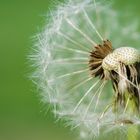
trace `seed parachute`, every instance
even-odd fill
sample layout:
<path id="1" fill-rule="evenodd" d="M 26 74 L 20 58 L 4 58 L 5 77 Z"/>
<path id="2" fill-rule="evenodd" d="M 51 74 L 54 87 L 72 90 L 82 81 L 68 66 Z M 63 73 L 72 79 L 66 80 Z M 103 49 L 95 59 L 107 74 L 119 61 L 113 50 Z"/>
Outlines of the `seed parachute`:
<path id="1" fill-rule="evenodd" d="M 50 106 L 52 112 L 59 119 L 65 120 L 67 126 L 71 126 L 73 130 L 77 130 L 82 138 L 88 140 L 106 134 L 108 135 L 117 130 L 121 133 L 121 139 L 124 139 L 129 128 L 129 126 L 134 126 L 140 124 L 140 65 L 139 39 L 140 35 L 138 31 L 138 24 L 137 20 L 125 18 L 125 14 L 120 14 L 121 10 L 115 11 L 112 7 L 101 0 L 96 1 L 94 0 L 68 0 L 64 3 L 58 4 L 50 13 L 48 17 L 47 24 L 42 32 L 37 34 L 36 37 L 35 51 L 31 58 L 36 69 L 36 70 L 33 74 L 33 79 L 40 90 L 42 102 L 46 104 L 47 108 Z"/>

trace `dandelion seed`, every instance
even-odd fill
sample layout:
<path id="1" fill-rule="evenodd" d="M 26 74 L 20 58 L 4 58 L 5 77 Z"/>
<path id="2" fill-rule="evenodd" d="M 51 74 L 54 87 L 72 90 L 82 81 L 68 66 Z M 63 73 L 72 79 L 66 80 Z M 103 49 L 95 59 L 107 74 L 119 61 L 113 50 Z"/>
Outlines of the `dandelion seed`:
<path id="1" fill-rule="evenodd" d="M 114 11 L 102 2 L 98 3 L 94 0 L 76 0 L 74 1 L 69 1 L 63 5 L 58 6 L 57 10 L 51 13 L 53 16 L 46 27 L 45 31 L 38 35 L 38 44 L 36 45 L 38 49 L 35 53 L 32 59 L 37 67 L 37 71 L 33 74 L 39 87 L 42 91 L 42 97 L 45 103 L 49 103 L 53 106 L 52 111 L 59 118 L 67 120 L 67 124 L 80 131 L 81 136 L 86 139 L 93 138 L 103 133 L 108 133 L 118 128 L 121 133 L 125 133 L 128 125 L 136 125 L 140 124 L 139 118 L 140 114 L 140 52 L 136 48 L 125 46 L 120 45 L 125 40 L 136 42 L 138 34 L 135 24 L 131 23 L 131 30 L 129 26 L 122 27 L 117 12 Z M 126 40 L 126 31 L 128 35 Z M 105 90 L 107 86 L 108 90 Z"/>

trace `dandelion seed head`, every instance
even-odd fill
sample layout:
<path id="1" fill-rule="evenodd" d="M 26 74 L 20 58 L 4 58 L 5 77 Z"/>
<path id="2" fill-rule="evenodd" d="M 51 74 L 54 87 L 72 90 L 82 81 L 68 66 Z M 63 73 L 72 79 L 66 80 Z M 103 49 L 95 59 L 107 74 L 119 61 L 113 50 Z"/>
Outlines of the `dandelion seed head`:
<path id="1" fill-rule="evenodd" d="M 112 53 L 111 53 L 104 58 L 102 63 L 102 67 L 107 70 L 113 70 L 118 69 L 120 63 L 124 63 L 125 65 L 129 65 L 133 64 L 137 62 L 140 62 L 140 53 L 137 49 L 130 47 L 123 47 L 115 49 Z"/>
<path id="2" fill-rule="evenodd" d="M 116 49 L 115 48 L 114 54 L 115 52 L 117 57 L 118 55 L 118 61 L 120 61 L 126 65 L 130 65 L 140 61 L 140 53 L 137 49 L 130 47 L 124 47 Z"/>
<path id="3" fill-rule="evenodd" d="M 56 7 L 54 11 L 50 11 L 50 19 L 43 32 L 37 35 L 37 42 L 35 46 L 35 52 L 31 59 L 33 62 L 36 69 L 33 77 L 40 90 L 43 102 L 52 105 L 52 112 L 60 119 L 66 120 L 66 124 L 74 129 L 79 130 L 81 138 L 89 139 L 99 135 L 102 133 L 108 133 L 117 128 L 123 129 L 124 131 L 128 124 L 139 124 L 139 119 L 137 115 L 130 115 L 131 110 L 130 107 L 130 102 L 129 98 L 132 98 L 131 104 L 133 104 L 136 111 L 138 111 L 139 99 L 139 87 L 140 79 L 139 81 L 140 72 L 138 71 L 140 64 L 140 52 L 134 47 L 124 47 L 127 46 L 136 46 L 139 35 L 137 31 L 137 25 L 130 22 L 127 24 L 121 24 L 120 20 L 119 13 L 110 8 L 105 2 L 101 1 L 95 3 L 93 0 L 70 0 Z M 128 42 L 125 45 L 124 42 Z"/>

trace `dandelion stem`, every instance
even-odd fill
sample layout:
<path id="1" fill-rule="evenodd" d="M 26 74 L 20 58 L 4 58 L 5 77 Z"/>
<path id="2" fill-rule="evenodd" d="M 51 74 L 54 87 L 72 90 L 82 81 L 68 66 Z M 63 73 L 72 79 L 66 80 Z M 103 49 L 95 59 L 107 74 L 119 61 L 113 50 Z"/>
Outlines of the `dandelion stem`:
<path id="1" fill-rule="evenodd" d="M 135 125 L 131 125 L 128 129 L 127 135 L 127 139 L 130 140 L 139 140 L 139 133 L 138 126 Z"/>
<path id="2" fill-rule="evenodd" d="M 103 111 L 99 118 L 100 119 L 102 119 L 103 118 L 105 114 L 108 110 L 113 104 L 113 103 L 109 104 L 108 104 Z"/>
<path id="3" fill-rule="evenodd" d="M 97 0 L 93 0 L 94 2 L 96 14 L 96 17 L 98 15 L 98 11 L 96 1 Z"/>
<path id="4" fill-rule="evenodd" d="M 50 61 L 50 64 L 58 64 L 56 65 L 61 64 L 71 64 L 69 65 L 74 64 L 88 64 L 88 63 L 87 59 L 83 57 L 78 57 L 80 58 L 66 58 L 58 59 Z"/>
<path id="5" fill-rule="evenodd" d="M 69 48 L 60 46 L 57 46 L 62 49 L 71 51 L 82 54 L 89 55 L 89 53 L 81 50 Z"/>
<path id="6" fill-rule="evenodd" d="M 127 109 L 130 99 L 130 97 L 128 97 L 125 107 L 123 114 L 124 113 L 125 113 Z"/>
<path id="7" fill-rule="evenodd" d="M 80 57 L 78 58 L 67 58 L 57 59 L 50 62 L 53 63 L 57 63 L 70 62 L 75 61 L 73 62 L 77 61 L 81 61 L 82 60 L 82 63 L 84 59 L 84 62 L 89 63 L 87 61 L 88 59 L 84 57 Z M 81 62 L 77 62 L 80 63 L 81 63 Z M 86 60 L 86 61 L 85 62 L 85 60 Z"/>
<path id="8" fill-rule="evenodd" d="M 136 85 L 133 83 L 120 73 L 116 71 L 115 71 L 118 75 L 119 73 L 119 77 L 120 76 L 130 83 L 132 85 L 138 89 L 139 90 L 137 86 L 138 85 Z"/>
<path id="9" fill-rule="evenodd" d="M 83 81 L 82 79 L 82 82 L 78 83 L 78 84 L 71 88 L 71 90 L 73 90 L 79 87 L 92 79 L 94 78 L 90 77 L 89 78 Z"/>
<path id="10" fill-rule="evenodd" d="M 96 103 L 94 110 L 94 113 L 96 109 L 99 102 L 100 97 L 104 87 L 106 83 L 106 82 L 105 80 L 99 89 L 99 92 Z"/>
<path id="11" fill-rule="evenodd" d="M 94 98 L 97 94 L 99 94 L 98 97 L 94 110 L 94 113 L 97 106 L 99 97 L 101 94 L 105 83 L 103 82 L 99 88 L 97 90 L 93 96 L 89 104 L 90 105 L 88 105 L 83 118 L 85 118 L 88 112 L 88 111 L 90 108 Z"/>
<path id="12" fill-rule="evenodd" d="M 103 39 L 101 35 L 97 30 L 95 26 L 92 22 L 87 14 L 87 12 L 83 9 L 84 14 L 87 20 L 93 29 L 93 31 L 94 29 L 99 38 L 103 41 Z"/>
<path id="13" fill-rule="evenodd" d="M 77 27 L 75 26 L 73 22 L 66 18 L 67 23 L 71 26 L 82 35 L 86 38 L 84 39 L 87 39 L 92 45 L 96 46 L 97 44 L 89 37 Z"/>
<path id="14" fill-rule="evenodd" d="M 88 69 L 84 69 L 84 70 L 75 71 L 71 73 L 67 73 L 63 75 L 61 75 L 53 79 L 48 80 L 48 82 L 54 82 L 56 80 L 66 77 L 71 76 L 82 73 L 88 71 Z"/>
<path id="15" fill-rule="evenodd" d="M 67 40 L 73 43 L 74 44 L 78 47 L 83 48 L 85 50 L 86 48 L 86 51 L 90 51 L 88 49 L 78 42 L 73 39 L 67 35 L 59 31 L 59 32 L 56 33 L 62 36 Z"/>
<path id="16" fill-rule="evenodd" d="M 91 91 L 100 81 L 100 78 L 96 83 L 92 85 L 84 95 L 77 104 L 73 111 L 73 113 L 77 110 L 80 104 L 81 104 L 84 99 Z"/>

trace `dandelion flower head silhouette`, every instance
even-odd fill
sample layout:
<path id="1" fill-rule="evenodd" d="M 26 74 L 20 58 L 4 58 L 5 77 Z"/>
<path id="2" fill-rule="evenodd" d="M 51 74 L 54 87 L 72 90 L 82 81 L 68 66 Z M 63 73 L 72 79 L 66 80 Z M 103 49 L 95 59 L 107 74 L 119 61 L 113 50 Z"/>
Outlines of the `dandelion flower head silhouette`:
<path id="1" fill-rule="evenodd" d="M 50 12 L 50 19 L 43 32 L 39 33 L 37 36 L 37 42 L 35 46 L 35 52 L 32 56 L 36 70 L 33 76 L 37 84 L 41 90 L 42 99 L 44 103 L 50 103 L 52 111 L 58 118 L 65 120 L 73 129 L 79 130 L 81 137 L 87 139 L 93 138 L 100 135 L 100 133 L 109 133 L 115 129 L 123 130 L 122 133 L 125 133 L 130 125 L 138 125 L 140 121 L 139 117 L 140 113 L 140 52 L 135 46 L 134 42 L 138 42 L 139 33 L 137 31 L 137 24 L 134 22 L 120 22 L 120 15 L 102 1 L 95 2 L 94 0 L 70 0 L 63 4 L 59 5 L 55 10 Z"/>

